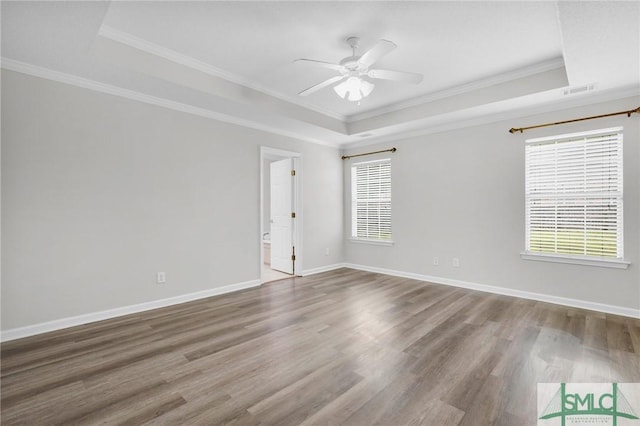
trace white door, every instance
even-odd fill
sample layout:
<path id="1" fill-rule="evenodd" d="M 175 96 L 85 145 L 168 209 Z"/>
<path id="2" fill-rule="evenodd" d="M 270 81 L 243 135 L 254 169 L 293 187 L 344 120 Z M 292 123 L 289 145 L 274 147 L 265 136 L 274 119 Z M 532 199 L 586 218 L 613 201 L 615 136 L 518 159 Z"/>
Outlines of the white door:
<path id="1" fill-rule="evenodd" d="M 291 158 L 270 163 L 271 201 L 270 205 L 271 211 L 270 227 L 271 237 L 271 268 L 277 270 L 293 275 L 293 262 L 292 258 L 293 244 L 293 220 L 292 216 L 293 208 L 293 177 L 291 171 L 293 168 L 293 163 Z"/>

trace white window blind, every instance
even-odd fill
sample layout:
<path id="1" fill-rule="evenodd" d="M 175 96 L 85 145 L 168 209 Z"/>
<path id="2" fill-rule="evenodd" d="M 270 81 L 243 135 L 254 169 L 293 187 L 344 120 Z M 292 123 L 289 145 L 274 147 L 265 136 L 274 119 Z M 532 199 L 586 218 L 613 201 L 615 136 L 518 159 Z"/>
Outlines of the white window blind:
<path id="1" fill-rule="evenodd" d="M 385 159 L 376 161 L 357 163 L 352 165 L 352 238 L 391 241 L 391 159 Z"/>
<path id="2" fill-rule="evenodd" d="M 536 139 L 527 141 L 525 166 L 526 170 L 526 251 L 532 253 L 550 253 L 560 255 L 623 259 L 623 142 L 622 127 L 591 132 Z"/>

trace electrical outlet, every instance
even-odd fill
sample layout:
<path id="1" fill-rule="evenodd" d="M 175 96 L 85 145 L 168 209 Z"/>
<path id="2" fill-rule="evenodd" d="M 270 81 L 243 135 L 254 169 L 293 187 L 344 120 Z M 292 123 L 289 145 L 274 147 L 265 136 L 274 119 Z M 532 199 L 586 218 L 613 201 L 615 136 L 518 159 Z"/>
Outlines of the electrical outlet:
<path id="1" fill-rule="evenodd" d="M 330 251 L 329 248 L 326 248 L 325 251 L 325 256 L 329 256 Z"/>
<path id="2" fill-rule="evenodd" d="M 433 264 L 434 266 L 438 266 L 439 264 L 439 258 L 437 257 L 433 257 Z"/>
<path id="3" fill-rule="evenodd" d="M 459 267 L 459 265 L 460 267 L 459 258 L 453 258 L 453 259 L 452 263 L 453 267 Z"/>
<path id="4" fill-rule="evenodd" d="M 165 272 L 157 272 L 157 283 L 160 284 L 165 283 L 166 281 L 166 276 Z"/>

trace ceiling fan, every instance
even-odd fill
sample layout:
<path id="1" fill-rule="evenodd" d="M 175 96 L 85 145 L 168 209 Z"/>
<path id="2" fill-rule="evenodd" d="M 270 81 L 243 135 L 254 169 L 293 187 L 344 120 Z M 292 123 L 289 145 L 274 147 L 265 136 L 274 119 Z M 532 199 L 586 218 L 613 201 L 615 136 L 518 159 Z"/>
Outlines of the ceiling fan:
<path id="1" fill-rule="evenodd" d="M 369 79 L 379 79 L 408 82 L 414 84 L 420 83 L 423 78 L 422 74 L 370 68 L 374 64 L 397 47 L 393 42 L 382 39 L 377 44 L 360 56 L 356 56 L 355 50 L 359 47 L 359 37 L 350 37 L 346 40 L 352 50 L 352 55 L 341 60 L 338 64 L 309 59 L 298 59 L 293 62 L 307 63 L 337 71 L 341 74 L 333 77 L 299 92 L 299 96 L 306 96 L 319 90 L 337 83 L 342 82 L 333 87 L 334 91 L 341 97 L 350 101 L 359 101 L 370 94 L 375 86 Z"/>

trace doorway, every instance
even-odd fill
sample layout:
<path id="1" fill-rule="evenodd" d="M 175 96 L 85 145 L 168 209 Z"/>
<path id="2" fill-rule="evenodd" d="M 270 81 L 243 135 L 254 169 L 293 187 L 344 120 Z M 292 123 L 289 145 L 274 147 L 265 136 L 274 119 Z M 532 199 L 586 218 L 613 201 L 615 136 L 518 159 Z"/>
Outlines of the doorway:
<path id="1" fill-rule="evenodd" d="M 295 276 L 301 270 L 302 260 L 301 232 L 302 228 L 302 211 L 301 184 L 302 169 L 301 154 L 267 147 L 261 147 L 260 164 L 260 266 L 262 283 L 270 282 Z"/>

